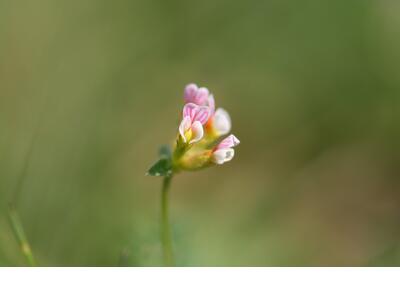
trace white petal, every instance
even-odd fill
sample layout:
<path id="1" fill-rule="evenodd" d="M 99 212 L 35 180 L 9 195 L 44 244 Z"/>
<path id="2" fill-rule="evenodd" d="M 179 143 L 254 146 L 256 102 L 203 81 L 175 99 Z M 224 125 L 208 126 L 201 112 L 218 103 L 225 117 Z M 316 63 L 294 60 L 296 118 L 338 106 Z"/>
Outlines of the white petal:
<path id="1" fill-rule="evenodd" d="M 179 128 L 179 132 L 185 143 L 187 142 L 186 140 L 185 133 L 191 126 L 191 120 L 189 116 L 186 116 L 181 122 Z"/>
<path id="2" fill-rule="evenodd" d="M 231 128 L 231 119 L 228 113 L 228 112 L 221 108 L 218 108 L 214 114 L 213 125 L 214 130 L 216 131 L 218 135 L 224 135 L 230 132 Z"/>
<path id="3" fill-rule="evenodd" d="M 199 121 L 195 121 L 192 125 L 191 127 L 192 133 L 192 138 L 190 142 L 189 143 L 191 144 L 197 142 L 201 140 L 204 134 L 203 126 L 202 125 Z"/>
<path id="4" fill-rule="evenodd" d="M 233 159 L 234 155 L 234 149 L 228 148 L 230 149 L 221 149 L 214 152 L 212 156 L 212 161 L 217 164 L 222 164 L 229 161 Z"/>

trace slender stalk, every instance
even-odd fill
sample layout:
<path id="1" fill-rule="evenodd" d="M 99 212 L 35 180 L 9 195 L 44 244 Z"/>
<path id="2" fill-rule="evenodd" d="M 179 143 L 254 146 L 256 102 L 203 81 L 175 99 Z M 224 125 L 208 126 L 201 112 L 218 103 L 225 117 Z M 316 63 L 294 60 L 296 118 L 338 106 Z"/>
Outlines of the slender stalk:
<path id="1" fill-rule="evenodd" d="M 172 176 L 165 176 L 163 182 L 162 186 L 161 201 L 161 238 L 162 242 L 163 256 L 164 266 L 174 266 L 174 261 L 172 247 L 171 231 L 169 222 L 168 197 L 169 190 Z"/>
<path id="2" fill-rule="evenodd" d="M 30 144 L 27 152 L 25 156 L 23 166 L 20 175 L 19 175 L 12 199 L 8 204 L 8 214 L 10 222 L 15 238 L 18 243 L 23 256 L 25 257 L 27 261 L 29 266 L 36 266 L 36 262 L 33 255 L 31 248 L 25 233 L 24 228 L 20 219 L 16 206 L 17 203 L 20 198 L 27 175 L 30 164 L 33 151 L 38 135 L 38 131 L 39 125 L 38 125 L 35 131 Z"/>
<path id="3" fill-rule="evenodd" d="M 22 253 L 26 259 L 29 265 L 29 266 L 33 267 L 36 266 L 36 262 L 32 252 L 31 249 L 30 245 L 27 239 L 21 222 L 18 214 L 13 204 L 9 202 L 9 209 L 8 211 L 11 225 L 15 236 L 19 244 Z"/>
<path id="4" fill-rule="evenodd" d="M 25 156 L 21 172 L 18 178 L 14 192 L 13 196 L 10 200 L 8 204 L 8 214 L 11 226 L 16 239 L 18 241 L 22 254 L 24 255 L 30 266 L 36 266 L 36 262 L 32 253 L 31 247 L 25 234 L 22 223 L 19 217 L 16 207 L 17 202 L 20 200 L 21 195 L 26 179 L 31 162 L 32 157 L 34 148 L 38 138 L 40 129 L 45 119 L 44 115 L 47 104 L 51 98 L 49 97 L 44 97 L 45 101 L 42 106 L 42 111 L 41 111 L 37 120 L 36 128 L 34 129 L 32 138 L 29 147 Z"/>

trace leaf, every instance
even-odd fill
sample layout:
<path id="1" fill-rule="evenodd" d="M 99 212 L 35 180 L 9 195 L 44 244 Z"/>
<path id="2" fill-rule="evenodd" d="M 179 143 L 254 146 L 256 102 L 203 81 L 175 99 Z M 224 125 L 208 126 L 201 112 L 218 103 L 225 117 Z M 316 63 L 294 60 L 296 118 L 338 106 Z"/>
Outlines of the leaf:
<path id="1" fill-rule="evenodd" d="M 161 158 L 148 170 L 147 175 L 154 176 L 168 176 L 172 174 L 172 167 L 171 162 L 169 158 Z"/>

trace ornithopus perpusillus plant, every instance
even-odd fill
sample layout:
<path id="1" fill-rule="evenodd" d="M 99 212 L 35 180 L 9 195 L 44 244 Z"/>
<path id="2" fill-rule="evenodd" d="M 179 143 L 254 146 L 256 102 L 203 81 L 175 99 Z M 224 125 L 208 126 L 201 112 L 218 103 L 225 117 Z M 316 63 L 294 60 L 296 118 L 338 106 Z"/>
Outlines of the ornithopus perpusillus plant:
<path id="1" fill-rule="evenodd" d="M 174 261 L 172 247 L 171 233 L 169 225 L 168 204 L 168 193 L 172 177 L 177 174 L 184 171 L 197 171 L 215 165 L 221 165 L 233 159 L 235 153 L 233 148 L 239 144 L 239 140 L 232 134 L 228 135 L 231 129 L 231 120 L 229 114 L 222 108 L 215 108 L 215 102 L 214 97 L 207 88 L 198 86 L 192 83 L 187 85 L 184 90 L 184 100 L 185 102 L 182 113 L 182 118 L 178 129 L 177 136 L 172 146 L 162 146 L 160 150 L 160 158 L 149 170 L 147 174 L 153 176 L 164 176 L 161 195 L 161 236 L 163 252 L 163 258 L 165 266 L 174 266 Z"/>

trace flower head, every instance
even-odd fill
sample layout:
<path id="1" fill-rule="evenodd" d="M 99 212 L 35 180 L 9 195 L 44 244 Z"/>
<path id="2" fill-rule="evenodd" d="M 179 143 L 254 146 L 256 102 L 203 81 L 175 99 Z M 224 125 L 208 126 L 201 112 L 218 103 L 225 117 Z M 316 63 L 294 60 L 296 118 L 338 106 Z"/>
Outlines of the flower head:
<path id="1" fill-rule="evenodd" d="M 183 108 L 182 117 L 178 130 L 178 137 L 172 151 L 163 149 L 161 157 L 150 169 L 148 174 L 155 176 L 171 176 L 175 173 L 186 170 L 192 171 L 202 169 L 214 165 L 220 165 L 231 160 L 234 156 L 235 152 L 233 148 L 239 144 L 239 140 L 232 134 L 225 138 L 215 146 L 214 146 L 219 139 L 229 133 L 231 129 L 231 119 L 227 111 L 222 108 L 215 109 L 215 101 L 214 97 L 206 87 L 198 87 L 196 84 L 192 83 L 186 86 L 184 90 L 184 96 L 185 104 Z"/>
<path id="2" fill-rule="evenodd" d="M 220 137 L 229 133 L 231 129 L 231 119 L 229 114 L 225 109 L 221 108 L 215 109 L 215 99 L 206 87 L 198 87 L 196 84 L 192 83 L 186 86 L 184 92 L 184 97 L 186 104 L 184 108 L 184 117 L 179 128 L 180 134 L 184 142 L 190 144 L 198 142 L 197 151 L 191 151 L 195 153 L 189 153 L 182 159 L 183 165 L 190 170 L 190 165 L 198 167 L 200 161 L 205 162 L 205 157 L 209 156 L 208 161 L 217 164 L 222 164 L 232 159 L 234 155 L 234 147 L 239 144 L 239 140 L 234 135 L 230 135 L 221 141 L 217 146 L 210 150 L 207 150 L 207 146 L 214 143 Z"/>

